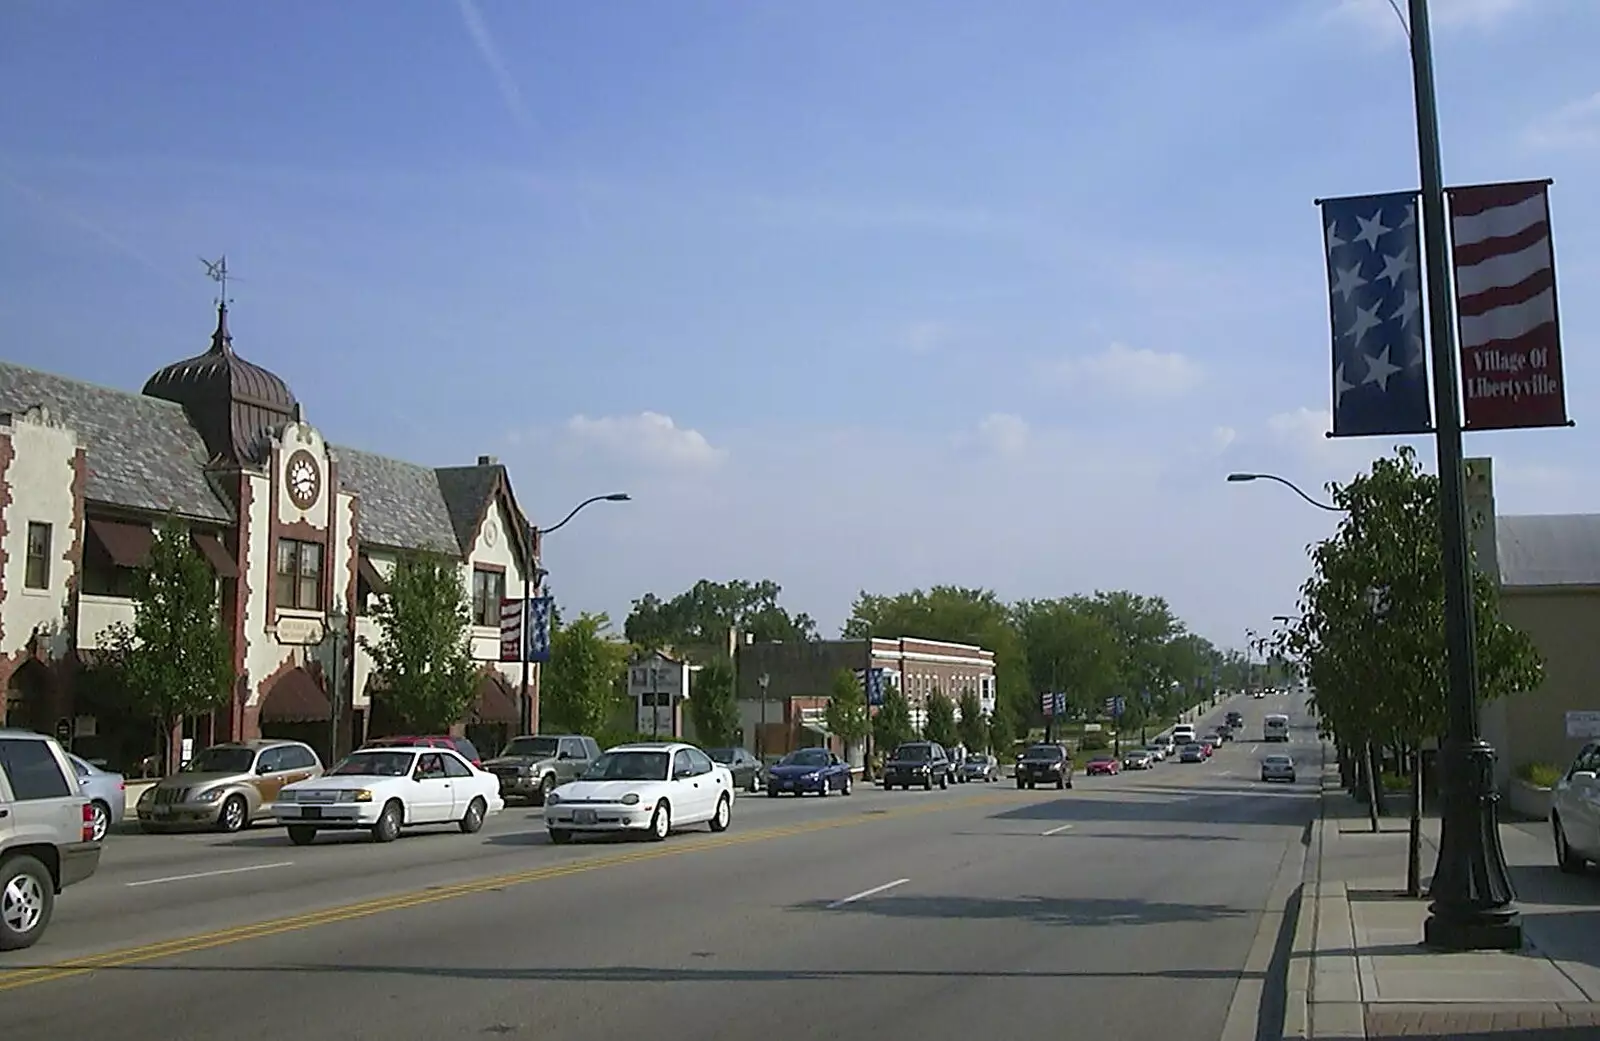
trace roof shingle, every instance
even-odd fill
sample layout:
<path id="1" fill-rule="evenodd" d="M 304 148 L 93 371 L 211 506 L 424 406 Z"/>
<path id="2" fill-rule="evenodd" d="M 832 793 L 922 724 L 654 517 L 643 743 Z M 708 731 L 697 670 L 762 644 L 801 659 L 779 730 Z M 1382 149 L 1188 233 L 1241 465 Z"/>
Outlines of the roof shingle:
<path id="1" fill-rule="evenodd" d="M 1501 584 L 1510 587 L 1600 586 L 1600 514 L 1574 514 L 1570 515 L 1501 515 L 1496 518 L 1496 546 Z"/>

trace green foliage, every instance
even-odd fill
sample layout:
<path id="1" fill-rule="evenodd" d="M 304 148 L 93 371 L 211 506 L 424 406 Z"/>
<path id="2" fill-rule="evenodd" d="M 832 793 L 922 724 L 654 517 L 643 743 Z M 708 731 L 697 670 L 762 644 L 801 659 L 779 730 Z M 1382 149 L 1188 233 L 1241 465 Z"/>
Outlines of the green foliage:
<path id="1" fill-rule="evenodd" d="M 1528 762 L 1520 765 L 1516 771 L 1516 776 L 1528 783 L 1537 787 L 1552 788 L 1559 782 L 1566 771 L 1552 764 L 1536 762 Z"/>
<path id="2" fill-rule="evenodd" d="M 1011 746 L 1015 736 L 1010 711 L 1000 710 L 991 714 L 988 720 L 988 746 L 993 754 L 1001 755 Z"/>
<path id="3" fill-rule="evenodd" d="M 136 572 L 133 597 L 134 623 L 115 623 L 101 638 L 106 653 L 105 670 L 161 725 L 163 734 L 169 734 L 183 717 L 210 712 L 226 702 L 237 679 L 232 663 L 229 640 L 221 624 L 217 583 L 213 571 L 194 547 L 187 528 L 171 519 L 159 528 L 151 544 L 149 566 Z"/>
<path id="4" fill-rule="evenodd" d="M 1411 448 L 1401 446 L 1394 457 L 1375 460 L 1369 472 L 1331 490 L 1336 504 L 1348 512 L 1335 535 L 1311 548 L 1314 573 L 1301 589 L 1301 617 L 1277 634 L 1272 645 L 1275 651 L 1294 660 L 1315 691 L 1315 702 L 1323 728 L 1355 746 L 1371 741 L 1413 748 L 1446 732 L 1447 659 L 1444 632 L 1444 594 L 1437 477 L 1423 472 Z M 1493 580 L 1475 570 L 1474 599 L 1480 699 L 1488 700 L 1533 689 L 1541 680 L 1543 664 L 1530 639 L 1501 619 Z"/>
<path id="5" fill-rule="evenodd" d="M 964 688 L 961 693 L 957 703 L 959 718 L 957 728 L 959 740 L 972 751 L 980 751 L 989 746 L 989 726 L 983 715 L 980 698 L 976 692 L 970 688 Z"/>
<path id="6" fill-rule="evenodd" d="M 1012 613 L 1024 644 L 1031 692 L 1066 691 L 1071 706 L 1081 712 L 1094 711 L 1106 697 L 1121 689 L 1123 654 L 1117 633 L 1085 597 L 1067 597 L 1058 599 L 1025 601 L 1016 605 Z"/>
<path id="7" fill-rule="evenodd" d="M 1078 743 L 1079 749 L 1085 751 L 1100 751 L 1110 748 L 1112 743 L 1110 737 L 1105 731 L 1086 731 L 1082 733 Z"/>
<path id="8" fill-rule="evenodd" d="M 478 669 L 471 652 L 469 606 L 460 566 L 455 560 L 428 554 L 411 553 L 400 556 L 388 581 L 389 593 L 378 602 L 372 616 L 380 634 L 377 640 L 359 637 L 373 661 L 373 674 L 386 705 L 407 728 L 423 733 L 439 733 L 458 722 L 465 714 L 476 693 Z"/>
<path id="9" fill-rule="evenodd" d="M 941 691 L 935 688 L 929 692 L 926 701 L 926 721 L 923 729 L 924 737 L 947 747 L 953 746 L 958 738 L 957 727 L 953 702 Z"/>
<path id="10" fill-rule="evenodd" d="M 550 659 L 541 672 L 540 707 L 540 727 L 544 731 L 596 735 L 610 726 L 617 707 L 617 680 L 626 670 L 630 647 L 610 633 L 610 619 L 604 614 L 582 613 L 577 619 L 552 630 Z"/>
<path id="11" fill-rule="evenodd" d="M 829 730 L 852 746 L 866 738 L 870 732 L 870 723 L 866 698 L 860 681 L 850 669 L 840 669 L 834 675 L 830 688 L 830 698 L 826 711 L 826 722 Z"/>
<path id="12" fill-rule="evenodd" d="M 731 661 L 724 654 L 713 657 L 691 674 L 689 708 L 698 741 L 703 747 L 726 747 L 738 745 L 743 737 L 734 688 L 735 675 Z"/>
<path id="13" fill-rule="evenodd" d="M 873 738 L 875 745 L 886 758 L 897 745 L 916 739 L 916 734 L 911 719 L 909 702 L 898 686 L 888 685 L 883 704 L 872 718 Z"/>
<path id="14" fill-rule="evenodd" d="M 689 656 L 712 647 L 726 655 L 730 628 L 752 635 L 757 642 L 779 641 L 794 642 L 817 639 L 815 621 L 803 613 L 791 614 L 779 605 L 781 586 L 771 580 L 716 582 L 701 579 L 691 589 L 665 601 L 651 592 L 635 601 L 623 627 L 628 640 L 646 652 L 671 648 Z"/>

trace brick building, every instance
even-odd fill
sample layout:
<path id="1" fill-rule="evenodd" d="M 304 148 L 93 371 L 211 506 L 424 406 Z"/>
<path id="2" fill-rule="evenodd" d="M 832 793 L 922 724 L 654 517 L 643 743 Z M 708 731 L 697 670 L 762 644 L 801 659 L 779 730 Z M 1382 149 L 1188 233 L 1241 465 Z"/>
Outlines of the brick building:
<path id="1" fill-rule="evenodd" d="M 537 683 L 520 692 L 517 667 L 498 663 L 499 602 L 505 590 L 522 588 L 525 517 L 514 498 L 506 469 L 489 456 L 467 466 L 432 468 L 326 443 L 283 380 L 236 354 L 222 305 L 209 350 L 161 369 L 135 394 L 0 362 L 0 689 L 0 721 L 68 735 L 75 750 L 126 770 L 152 750 L 153 728 L 118 692 L 93 681 L 93 664 L 109 625 L 133 620 L 130 575 L 146 562 L 155 527 L 170 515 L 180 521 L 216 575 L 225 630 L 230 634 L 237 684 L 227 702 L 212 715 L 185 724 L 198 746 L 224 739 L 269 736 L 300 738 L 327 754 L 383 729 L 382 700 L 358 637 L 378 635 L 368 613 L 400 551 L 429 550 L 458 560 L 472 600 L 474 655 L 483 662 L 478 698 L 465 724 L 490 743 L 517 724 L 521 696 L 537 702 Z M 330 633 L 329 619 L 341 620 L 342 632 Z"/>

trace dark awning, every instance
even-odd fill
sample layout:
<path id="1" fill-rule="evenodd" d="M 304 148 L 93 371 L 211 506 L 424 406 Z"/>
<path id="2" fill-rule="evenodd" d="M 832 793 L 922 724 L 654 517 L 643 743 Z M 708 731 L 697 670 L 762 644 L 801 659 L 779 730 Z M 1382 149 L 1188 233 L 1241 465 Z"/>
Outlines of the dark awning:
<path id="1" fill-rule="evenodd" d="M 493 673 L 488 673 L 480 679 L 472 712 L 473 719 L 480 723 L 507 723 L 514 724 L 520 722 L 520 711 L 517 702 L 502 680 Z"/>
<path id="2" fill-rule="evenodd" d="M 236 562 L 228 552 L 218 536 L 207 533 L 192 533 L 192 541 L 211 566 L 218 577 L 226 579 L 238 578 L 238 570 Z"/>
<path id="3" fill-rule="evenodd" d="M 90 531 L 107 553 L 113 564 L 119 567 L 132 568 L 147 567 L 150 561 L 150 551 L 154 537 L 153 529 L 147 525 L 98 519 L 90 519 L 89 524 Z"/>
<path id="4" fill-rule="evenodd" d="M 329 721 L 331 717 L 330 702 L 317 682 L 304 668 L 295 668 L 277 679 L 261 703 L 259 717 L 262 722 L 292 723 Z"/>
<path id="5" fill-rule="evenodd" d="M 379 595 L 387 594 L 389 588 L 387 582 L 366 554 L 362 553 L 358 557 L 358 573 L 360 577 L 367 585 L 370 592 Z"/>

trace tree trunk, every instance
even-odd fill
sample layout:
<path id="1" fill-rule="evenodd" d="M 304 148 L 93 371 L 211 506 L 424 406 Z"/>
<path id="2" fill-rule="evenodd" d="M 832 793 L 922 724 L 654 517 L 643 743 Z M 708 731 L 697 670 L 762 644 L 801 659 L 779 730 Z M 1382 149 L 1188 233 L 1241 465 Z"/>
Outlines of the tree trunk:
<path id="1" fill-rule="evenodd" d="M 1421 872 L 1421 824 L 1423 808 L 1422 784 L 1423 780 L 1423 759 L 1420 749 L 1413 749 L 1410 754 L 1410 773 L 1411 785 L 1407 866 L 1407 895 L 1414 898 L 1422 897 Z"/>
<path id="2" fill-rule="evenodd" d="M 1366 775 L 1370 829 L 1373 834 L 1380 831 L 1379 818 L 1381 812 L 1380 805 L 1382 798 L 1381 780 L 1377 767 L 1377 751 L 1369 740 L 1364 746 L 1364 764 Z"/>

